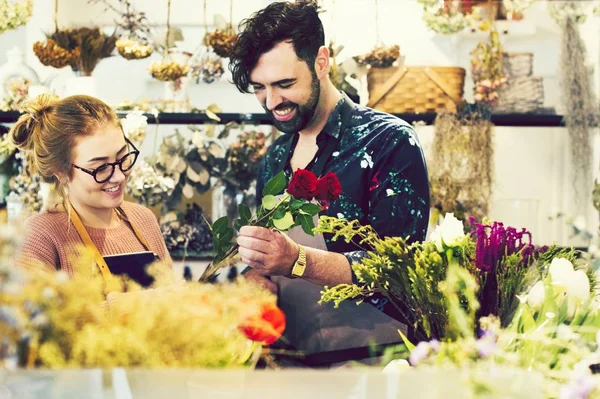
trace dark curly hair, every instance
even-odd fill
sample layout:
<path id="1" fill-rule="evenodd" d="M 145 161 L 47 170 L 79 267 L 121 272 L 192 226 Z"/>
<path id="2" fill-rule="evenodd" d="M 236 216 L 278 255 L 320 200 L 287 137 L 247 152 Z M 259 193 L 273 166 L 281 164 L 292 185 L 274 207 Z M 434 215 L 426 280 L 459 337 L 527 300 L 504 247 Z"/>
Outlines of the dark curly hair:
<path id="1" fill-rule="evenodd" d="M 242 93 L 250 93 L 249 86 L 250 74 L 256 65 L 261 55 L 271 50 L 279 43 L 285 41 L 290 41 L 293 45 L 298 58 L 306 62 L 312 72 L 319 48 L 325 44 L 323 25 L 318 15 L 321 9 L 315 0 L 303 0 L 293 3 L 285 1 L 273 3 L 244 20 L 240 24 L 240 33 L 232 50 L 229 67 L 233 78 L 233 82 Z"/>

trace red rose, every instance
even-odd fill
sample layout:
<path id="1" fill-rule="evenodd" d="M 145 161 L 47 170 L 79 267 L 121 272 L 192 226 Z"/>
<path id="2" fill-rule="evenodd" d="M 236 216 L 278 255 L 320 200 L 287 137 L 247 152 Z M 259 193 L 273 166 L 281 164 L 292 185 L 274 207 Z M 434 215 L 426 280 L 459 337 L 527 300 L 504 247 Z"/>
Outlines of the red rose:
<path id="1" fill-rule="evenodd" d="M 289 194 L 297 198 L 303 198 L 310 201 L 314 198 L 316 194 L 317 184 L 317 179 L 316 175 L 312 172 L 308 170 L 298 169 L 293 175 L 287 190 Z"/>
<path id="2" fill-rule="evenodd" d="M 256 315 L 248 319 L 243 323 L 239 327 L 246 337 L 252 341 L 259 342 L 269 345 L 278 340 L 285 330 L 286 324 L 285 314 L 275 304 L 269 304 L 263 306 L 259 315 Z"/>
<path id="3" fill-rule="evenodd" d="M 337 200 L 342 192 L 341 185 L 336 175 L 332 172 L 328 172 L 325 176 L 322 177 L 317 180 L 317 192 L 316 196 L 319 200 L 328 202 L 329 201 Z"/>

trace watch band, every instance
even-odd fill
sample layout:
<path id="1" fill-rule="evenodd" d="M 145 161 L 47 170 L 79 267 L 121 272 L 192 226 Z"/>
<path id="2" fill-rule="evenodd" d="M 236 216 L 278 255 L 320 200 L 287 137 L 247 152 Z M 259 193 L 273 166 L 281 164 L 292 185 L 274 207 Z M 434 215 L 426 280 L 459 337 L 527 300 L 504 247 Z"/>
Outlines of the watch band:
<path id="1" fill-rule="evenodd" d="M 292 268 L 290 278 L 298 278 L 303 276 L 305 271 L 307 262 L 306 253 L 305 249 L 302 246 L 298 245 L 298 258 L 294 264 Z"/>

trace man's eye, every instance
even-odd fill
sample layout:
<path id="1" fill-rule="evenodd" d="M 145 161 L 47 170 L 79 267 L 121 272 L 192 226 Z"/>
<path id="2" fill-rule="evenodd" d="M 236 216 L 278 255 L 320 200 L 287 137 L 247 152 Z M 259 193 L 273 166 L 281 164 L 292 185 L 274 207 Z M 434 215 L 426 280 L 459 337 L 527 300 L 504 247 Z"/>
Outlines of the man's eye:
<path id="1" fill-rule="evenodd" d="M 253 86 L 253 91 L 256 92 L 261 90 L 265 87 L 259 86 Z"/>
<path id="2" fill-rule="evenodd" d="M 282 85 L 280 85 L 280 88 L 285 89 L 287 89 L 293 86 L 293 82 L 292 84 Z"/>

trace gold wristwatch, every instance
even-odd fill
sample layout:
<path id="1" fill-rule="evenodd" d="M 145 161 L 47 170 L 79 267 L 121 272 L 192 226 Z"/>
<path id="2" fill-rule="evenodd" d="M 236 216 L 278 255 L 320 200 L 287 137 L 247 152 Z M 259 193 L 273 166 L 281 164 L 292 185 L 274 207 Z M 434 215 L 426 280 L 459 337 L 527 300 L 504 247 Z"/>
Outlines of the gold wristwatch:
<path id="1" fill-rule="evenodd" d="M 306 253 L 305 249 L 302 246 L 298 245 L 298 257 L 292 268 L 290 278 L 297 278 L 302 277 L 305 271 L 307 262 Z"/>

